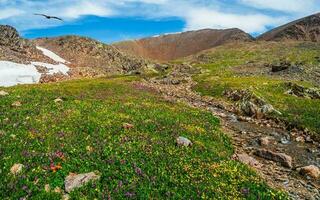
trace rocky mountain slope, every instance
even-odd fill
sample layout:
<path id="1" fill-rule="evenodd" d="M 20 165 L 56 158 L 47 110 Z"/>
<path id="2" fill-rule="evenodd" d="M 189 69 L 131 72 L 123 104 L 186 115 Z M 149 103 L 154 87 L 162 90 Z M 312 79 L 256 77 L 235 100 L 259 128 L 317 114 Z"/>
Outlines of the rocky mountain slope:
<path id="1" fill-rule="evenodd" d="M 147 64 L 143 59 L 138 59 L 133 56 L 129 56 L 121 52 L 112 46 L 104 44 L 94 40 L 87 38 L 75 36 L 70 36 L 47 39 L 27 40 L 20 37 L 16 29 L 10 26 L 4 26 L 0 25 L 0 77 L 1 79 L 0 86 L 11 86 L 16 84 L 20 84 L 44 82 L 48 82 L 68 79 L 80 77 L 89 77 L 133 73 L 146 68 Z"/>
<path id="2" fill-rule="evenodd" d="M 28 63 L 28 61 L 33 60 L 52 63 L 52 61 L 42 54 L 42 52 L 35 47 L 31 42 L 20 37 L 19 33 L 13 27 L 9 26 L 0 25 L 0 60 L 4 60 L 9 61 L 20 63 Z"/>
<path id="3" fill-rule="evenodd" d="M 252 41 L 253 39 L 250 35 L 246 33 L 239 29 L 213 30 L 215 29 L 203 29 L 205 30 L 192 31 L 175 34 L 171 34 L 154 37 L 146 38 L 139 40 L 130 41 L 126 41 L 114 44 L 114 46 L 123 51 L 140 57 L 163 61 L 173 60 L 179 58 L 191 55 L 207 49 L 209 49 L 229 42 L 236 41 Z"/>
<path id="4" fill-rule="evenodd" d="M 32 41 L 37 45 L 42 46 L 55 52 L 56 52 L 64 58 L 68 60 L 70 63 L 71 68 L 78 68 L 80 72 L 80 75 L 84 73 L 91 74 L 118 74 L 127 73 L 139 70 L 147 66 L 146 62 L 142 59 L 138 59 L 132 56 L 127 55 L 121 52 L 112 46 L 104 44 L 95 40 L 89 38 L 77 36 L 63 36 L 65 37 L 49 38 L 45 38 L 39 39 Z"/>
<path id="5" fill-rule="evenodd" d="M 292 40 L 305 41 L 319 42 L 320 40 L 320 13 L 315 14 L 292 22 L 279 27 L 272 30 L 266 33 L 265 33 L 258 37 L 259 40 L 274 41 Z"/>

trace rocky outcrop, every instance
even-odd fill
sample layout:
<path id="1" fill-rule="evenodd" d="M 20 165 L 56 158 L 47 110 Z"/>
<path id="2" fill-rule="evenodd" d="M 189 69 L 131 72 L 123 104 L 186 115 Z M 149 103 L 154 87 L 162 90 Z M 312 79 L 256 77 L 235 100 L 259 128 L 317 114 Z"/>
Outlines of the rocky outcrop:
<path id="1" fill-rule="evenodd" d="M 313 99 L 320 99 L 320 89 L 314 88 L 309 88 L 299 85 L 295 83 L 291 83 L 291 82 L 286 84 L 289 89 L 286 93 L 294 96 L 306 98 Z"/>
<path id="2" fill-rule="evenodd" d="M 259 40 L 274 41 L 284 41 L 288 40 L 301 41 L 305 41 L 320 42 L 320 13 L 315 14 L 292 22 L 279 27 L 272 30 L 266 33 L 265 33 L 258 37 Z"/>
<path id="3" fill-rule="evenodd" d="M 17 30 L 14 28 L 10 26 L 6 25 L 0 25 L 0 45 L 5 46 L 7 46 L 15 48 L 22 48 L 24 41 L 21 39 L 19 34 Z"/>
<path id="4" fill-rule="evenodd" d="M 227 29 L 223 30 L 207 29 L 203 29 L 205 30 L 192 31 L 174 34 L 169 34 L 160 36 L 141 39 L 140 40 L 128 41 L 112 44 L 116 47 L 121 50 L 130 54 L 150 59 L 161 61 L 167 61 L 192 55 L 204 50 L 206 50 L 230 42 L 238 41 L 242 42 L 247 41 L 252 41 L 253 39 L 250 35 L 239 29 Z"/>
<path id="5" fill-rule="evenodd" d="M 255 155 L 265 159 L 271 160 L 280 164 L 285 167 L 292 168 L 292 157 L 289 156 L 283 153 L 277 153 L 269 150 L 263 149 L 259 149 L 254 152 Z"/>
<path id="6" fill-rule="evenodd" d="M 17 30 L 14 28 L 10 26 L 6 25 L 0 25 L 0 61 L 9 61 L 22 64 L 28 64 L 32 61 L 36 61 L 48 63 L 52 63 L 52 61 L 42 54 L 42 52 L 37 49 L 36 48 L 31 42 L 25 39 L 21 38 Z"/>
<path id="7" fill-rule="evenodd" d="M 231 100 L 236 102 L 236 106 L 237 112 L 241 113 L 240 114 L 260 119 L 265 117 L 271 114 L 275 113 L 279 115 L 281 115 L 281 113 L 275 109 L 274 109 L 272 105 L 267 103 L 267 102 L 260 97 L 251 92 L 247 90 L 228 90 L 224 92 L 224 95 Z"/>

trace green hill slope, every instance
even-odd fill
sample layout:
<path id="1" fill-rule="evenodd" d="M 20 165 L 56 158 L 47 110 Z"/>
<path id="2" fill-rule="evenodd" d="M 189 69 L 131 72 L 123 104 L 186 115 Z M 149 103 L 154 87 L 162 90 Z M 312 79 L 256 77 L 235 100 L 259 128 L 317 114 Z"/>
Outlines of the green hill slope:
<path id="1" fill-rule="evenodd" d="M 214 198 L 235 199 L 277 199 L 286 198 L 282 194 L 267 187 L 254 173 L 245 166 L 235 161 L 230 160 L 233 149 L 228 137 L 219 131 L 219 121 L 210 113 L 191 108 L 183 104 L 174 104 L 162 99 L 151 91 L 147 91 L 142 87 L 134 82 L 134 77 L 120 77 L 108 79 L 84 80 L 51 84 L 28 86 L 19 86 L 5 89 L 10 95 L 0 97 L 0 199 L 17 199 L 21 198 L 36 199 L 60 199 L 62 195 L 53 191 L 64 190 L 64 179 L 70 173 L 84 173 L 95 171 L 102 177 L 98 180 L 74 191 L 70 194 L 72 199 L 126 199 L 130 198 L 137 199 L 210 199 Z M 179 135 L 189 138 L 194 144 L 190 147 L 180 147 L 176 145 L 176 139 Z M 10 174 L 10 169 L 16 162 L 24 165 L 21 173 L 14 176 Z M 124 123 L 133 124 L 131 128 L 123 128 Z M 46 193 L 45 188 L 48 183 L 52 191 Z M 11 106 L 16 101 L 21 102 L 21 106 Z"/>

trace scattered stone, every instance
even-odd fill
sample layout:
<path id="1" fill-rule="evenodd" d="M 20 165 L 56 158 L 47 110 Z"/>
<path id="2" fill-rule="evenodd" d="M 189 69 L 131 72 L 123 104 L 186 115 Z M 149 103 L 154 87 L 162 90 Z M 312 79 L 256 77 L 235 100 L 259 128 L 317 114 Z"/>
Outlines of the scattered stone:
<path id="1" fill-rule="evenodd" d="M 16 175 L 17 175 L 22 172 L 22 171 L 24 167 L 24 165 L 22 164 L 17 163 L 19 164 L 14 164 L 11 168 L 10 170 L 11 174 Z"/>
<path id="2" fill-rule="evenodd" d="M 70 198 L 69 194 L 65 194 L 62 196 L 62 200 L 69 200 Z"/>
<path id="3" fill-rule="evenodd" d="M 295 139 L 297 141 L 295 142 L 300 142 L 304 143 L 305 141 L 304 137 L 300 136 Z"/>
<path id="4" fill-rule="evenodd" d="M 303 168 L 298 169 L 299 173 L 306 176 L 309 176 L 316 179 L 320 177 L 320 170 L 317 166 L 313 165 L 308 165 L 310 166 L 301 167 Z"/>
<path id="5" fill-rule="evenodd" d="M 46 192 L 50 192 L 51 188 L 49 184 L 46 184 L 45 186 L 45 190 Z"/>
<path id="6" fill-rule="evenodd" d="M 128 123 L 124 123 L 123 126 L 123 128 L 127 130 L 135 128 L 134 127 L 134 125 Z"/>
<path id="7" fill-rule="evenodd" d="M 262 158 L 274 161 L 275 162 L 279 163 L 283 166 L 285 167 L 292 168 L 292 157 L 287 155 L 283 153 L 277 153 L 269 150 L 263 149 L 259 149 L 254 152 L 254 154 Z"/>
<path id="8" fill-rule="evenodd" d="M 2 90 L 0 92 L 0 96 L 6 96 L 10 94 Z"/>
<path id="9" fill-rule="evenodd" d="M 186 146 L 184 147 L 192 146 L 192 142 L 188 139 L 184 137 L 180 136 L 181 137 L 178 137 L 176 141 L 178 146 Z"/>
<path id="10" fill-rule="evenodd" d="M 252 167 L 256 168 L 261 166 L 261 163 L 254 158 L 245 153 L 241 153 L 243 154 L 235 154 L 233 157 L 233 159 L 237 160 Z"/>
<path id="11" fill-rule="evenodd" d="M 65 182 L 65 189 L 67 193 L 69 193 L 76 188 L 78 188 L 91 181 L 97 180 L 101 177 L 93 172 L 89 172 L 91 173 L 77 174 L 71 174 L 66 177 Z"/>
<path id="12" fill-rule="evenodd" d="M 53 101 L 56 103 L 62 103 L 64 101 L 62 99 L 58 98 Z"/>
<path id="13" fill-rule="evenodd" d="M 286 137 L 284 137 L 280 139 L 280 143 L 285 144 L 289 144 L 290 142 L 290 140 Z"/>
<path id="14" fill-rule="evenodd" d="M 278 72 L 286 70 L 291 66 L 291 64 L 286 62 L 282 62 L 280 63 L 271 65 L 271 71 L 275 73 L 276 72 Z"/>
<path id="15" fill-rule="evenodd" d="M 12 106 L 15 107 L 21 107 L 22 105 L 23 104 L 19 101 L 14 101 L 16 102 L 12 103 Z"/>
<path id="16" fill-rule="evenodd" d="M 259 144 L 262 146 L 268 146 L 271 142 L 271 138 L 269 137 L 263 137 L 259 139 Z"/>
<path id="17" fill-rule="evenodd" d="M 294 95 L 293 96 L 306 98 L 313 99 L 320 99 L 320 89 L 314 88 L 309 88 L 299 85 L 298 84 L 289 82 L 285 85 L 290 89 L 284 94 Z"/>
<path id="18" fill-rule="evenodd" d="M 57 193 L 61 194 L 63 192 L 61 188 L 60 187 L 56 187 L 54 190 L 55 193 Z"/>

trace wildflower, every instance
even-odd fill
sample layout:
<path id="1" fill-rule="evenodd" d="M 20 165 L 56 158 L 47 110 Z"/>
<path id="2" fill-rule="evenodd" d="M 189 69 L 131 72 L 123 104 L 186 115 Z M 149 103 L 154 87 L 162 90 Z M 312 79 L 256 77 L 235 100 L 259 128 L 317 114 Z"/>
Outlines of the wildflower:
<path id="1" fill-rule="evenodd" d="M 62 167 L 60 163 L 57 164 L 59 165 L 56 165 L 53 163 L 50 164 L 50 169 L 54 172 L 56 172 L 61 169 L 62 169 Z"/>

